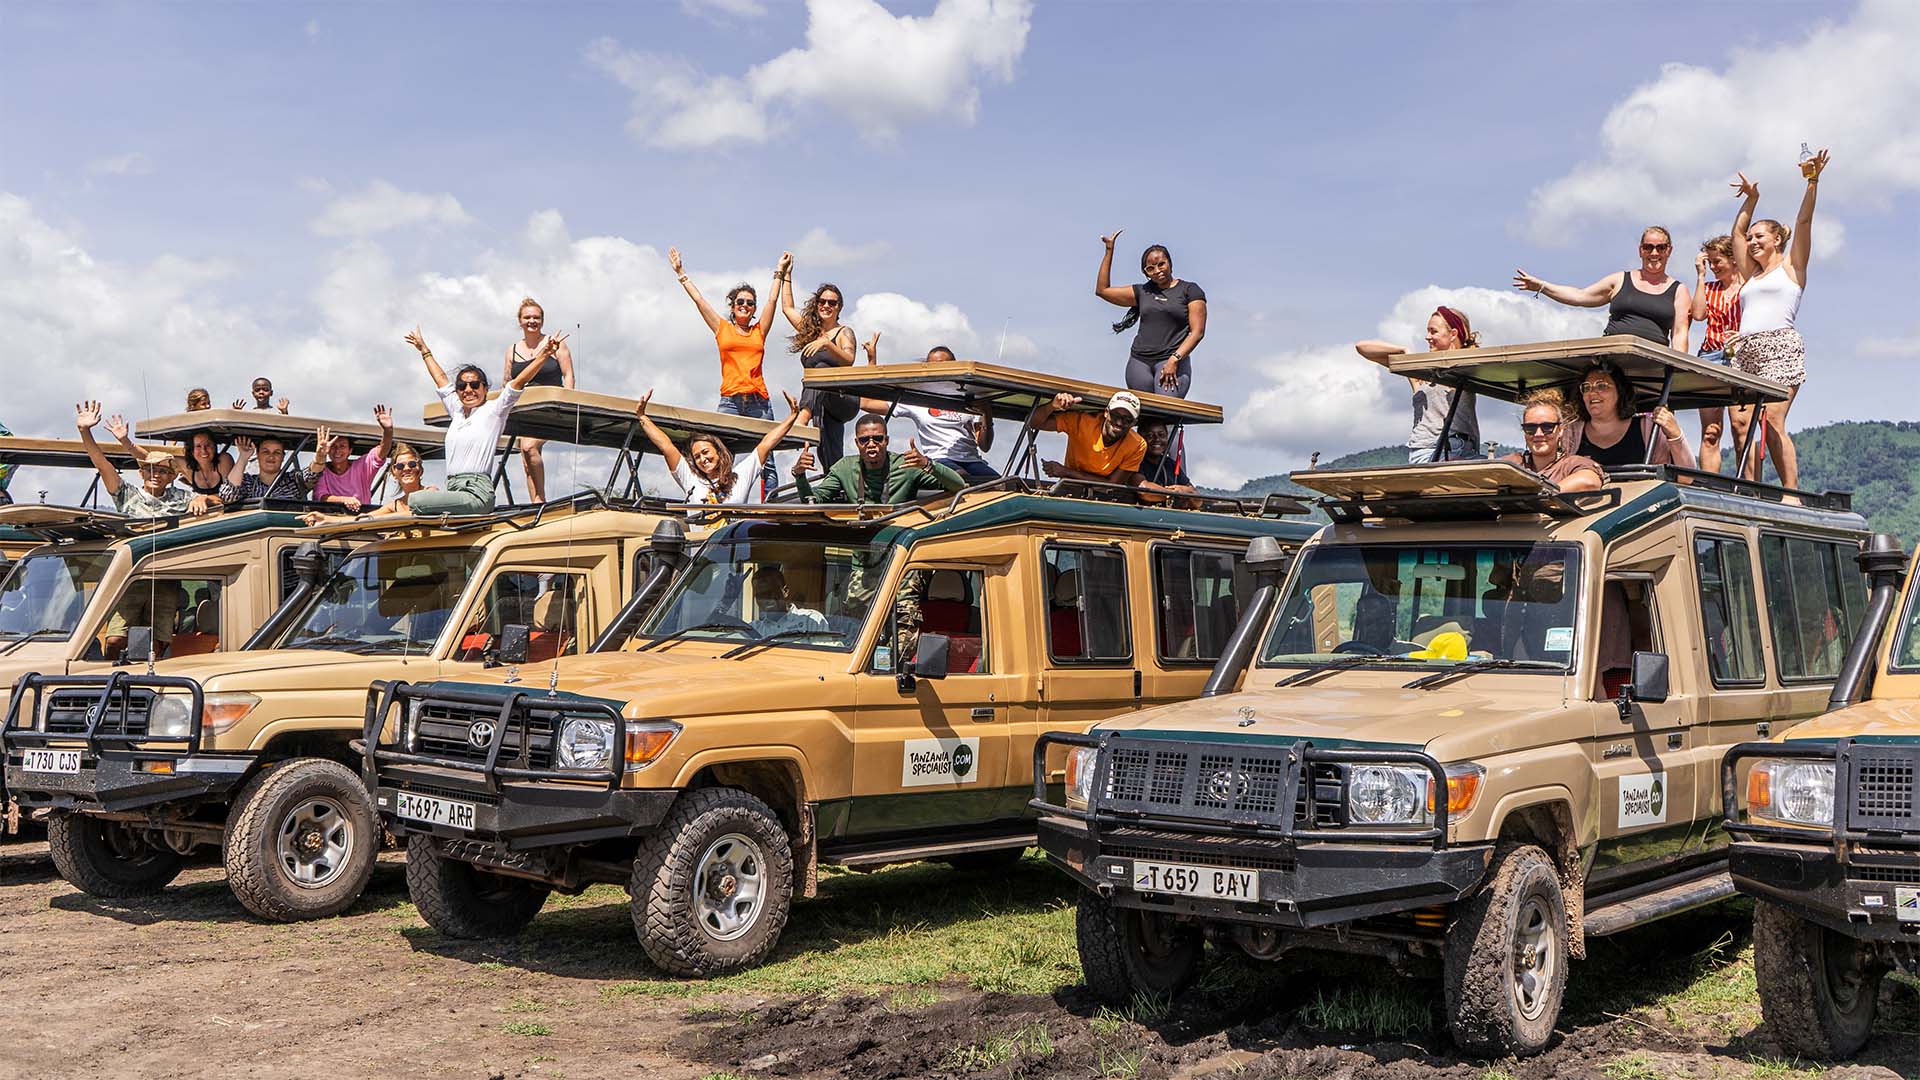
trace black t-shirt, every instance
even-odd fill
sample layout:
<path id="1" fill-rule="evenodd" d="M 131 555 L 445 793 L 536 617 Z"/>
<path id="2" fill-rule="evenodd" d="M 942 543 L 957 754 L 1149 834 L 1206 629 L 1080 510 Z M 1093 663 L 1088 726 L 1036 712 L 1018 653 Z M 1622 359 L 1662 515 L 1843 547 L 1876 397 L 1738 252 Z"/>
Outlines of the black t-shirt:
<path id="1" fill-rule="evenodd" d="M 1191 486 L 1192 482 L 1179 463 L 1172 455 L 1162 455 L 1158 457 L 1148 455 L 1143 458 L 1140 468 L 1140 474 L 1145 481 L 1165 485 L 1187 485 Z"/>
<path id="2" fill-rule="evenodd" d="M 1202 288 L 1192 281 L 1181 280 L 1165 291 L 1150 282 L 1134 285 L 1134 301 L 1140 312 L 1136 336 L 1131 347 L 1132 355 L 1144 360 L 1164 361 L 1189 333 L 1188 304 L 1195 300 L 1205 301 L 1206 296 Z"/>

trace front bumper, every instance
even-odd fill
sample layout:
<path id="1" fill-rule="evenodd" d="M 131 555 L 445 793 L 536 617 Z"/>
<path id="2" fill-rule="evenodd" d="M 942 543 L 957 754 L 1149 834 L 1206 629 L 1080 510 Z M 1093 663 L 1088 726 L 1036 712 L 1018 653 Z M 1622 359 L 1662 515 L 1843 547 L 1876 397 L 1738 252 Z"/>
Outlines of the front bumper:
<path id="1" fill-rule="evenodd" d="M 1281 808 L 1262 815 L 1238 814 L 1228 805 L 1205 821 L 1196 816 L 1149 816 L 1134 805 L 1115 805 L 1102 796 L 1115 750 L 1131 750 L 1139 740 L 1098 732 L 1085 736 L 1061 733 L 1043 735 L 1035 753 L 1036 793 L 1031 805 L 1041 813 L 1037 840 L 1053 864 L 1118 906 L 1168 912 L 1222 921 L 1305 930 L 1451 903 L 1479 887 L 1491 862 L 1492 844 L 1448 845 L 1444 799 L 1431 828 L 1395 831 L 1315 827 L 1313 797 L 1299 794 L 1318 766 L 1357 762 L 1410 764 L 1426 768 L 1441 792 L 1446 790 L 1444 769 L 1428 755 L 1412 751 L 1318 750 L 1303 742 L 1287 749 L 1260 752 L 1260 761 L 1233 760 L 1226 791 L 1249 792 L 1247 775 L 1284 776 L 1267 802 Z M 1046 745 L 1050 743 L 1100 747 L 1103 753 L 1094 799 L 1085 811 L 1050 803 L 1044 789 Z M 1214 898 L 1139 887 L 1149 883 L 1135 868 L 1140 863 L 1241 870 L 1255 874 L 1254 895 Z M 1230 744 L 1208 743 L 1208 751 L 1234 757 Z"/>

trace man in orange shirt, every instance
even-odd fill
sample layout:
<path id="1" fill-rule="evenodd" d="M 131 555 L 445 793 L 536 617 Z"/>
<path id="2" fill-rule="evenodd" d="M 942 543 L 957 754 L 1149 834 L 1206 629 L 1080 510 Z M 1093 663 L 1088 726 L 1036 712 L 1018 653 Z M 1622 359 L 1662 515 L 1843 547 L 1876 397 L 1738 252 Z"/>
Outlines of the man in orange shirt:
<path id="1" fill-rule="evenodd" d="M 1037 431 L 1058 431 L 1067 435 L 1068 443 L 1064 463 L 1044 461 L 1043 472 L 1058 479 L 1095 481 L 1162 491 L 1159 485 L 1143 483 L 1140 470 L 1148 447 L 1143 437 L 1133 430 L 1141 410 L 1140 398 L 1126 390 L 1112 395 L 1105 411 L 1099 414 L 1069 412 L 1082 398 L 1065 392 L 1036 407 L 1028 422 Z"/>

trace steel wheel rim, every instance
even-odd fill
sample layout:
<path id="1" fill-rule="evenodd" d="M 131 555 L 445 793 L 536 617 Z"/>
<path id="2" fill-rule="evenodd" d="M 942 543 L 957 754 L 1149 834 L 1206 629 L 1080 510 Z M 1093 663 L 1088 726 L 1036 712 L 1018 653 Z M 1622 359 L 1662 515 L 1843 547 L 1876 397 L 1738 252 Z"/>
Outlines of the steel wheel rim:
<path id="1" fill-rule="evenodd" d="M 325 888 L 345 873 L 353 847 L 353 827 L 344 806 L 330 797 L 316 796 L 303 800 L 283 818 L 276 837 L 276 857 L 282 873 L 296 886 L 309 889 Z"/>
<path id="2" fill-rule="evenodd" d="M 1542 897 L 1534 896 L 1527 899 L 1518 913 L 1511 966 L 1512 994 L 1516 1011 L 1529 1022 L 1538 1019 L 1546 1012 L 1551 988 L 1557 973 L 1557 931 L 1550 907 Z"/>
<path id="3" fill-rule="evenodd" d="M 694 879 L 696 915 L 704 933 L 718 941 L 733 940 L 747 933 L 756 923 L 763 906 L 767 882 L 764 854 L 753 839 L 741 833 L 728 833 L 716 839 L 707 847 L 696 865 Z"/>

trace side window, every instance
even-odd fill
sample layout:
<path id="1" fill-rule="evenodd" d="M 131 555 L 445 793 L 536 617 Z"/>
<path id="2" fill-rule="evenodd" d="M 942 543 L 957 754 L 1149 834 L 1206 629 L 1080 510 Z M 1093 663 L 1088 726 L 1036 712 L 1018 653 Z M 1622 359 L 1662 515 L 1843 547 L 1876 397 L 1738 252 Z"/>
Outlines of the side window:
<path id="1" fill-rule="evenodd" d="M 1776 660 L 1782 680 L 1831 678 L 1836 675 L 1856 629 L 1864 604 L 1864 585 L 1854 564 L 1855 549 L 1849 545 L 1792 537 L 1771 535 L 1761 537 L 1761 557 Z"/>
<path id="2" fill-rule="evenodd" d="M 941 569 L 910 569 L 904 574 L 889 617 L 888 629 L 874 651 L 871 670 L 877 674 L 896 670 L 895 657 L 911 660 L 916 655 L 921 634 L 938 634 L 949 638 L 947 670 L 950 675 L 990 673 L 984 593 L 985 575 L 981 570 Z"/>
<path id="3" fill-rule="evenodd" d="M 1049 654 L 1057 662 L 1099 664 L 1125 662 L 1132 658 L 1124 555 L 1117 549 L 1048 546 L 1044 552 L 1044 576 Z"/>
<path id="4" fill-rule="evenodd" d="M 487 652 L 495 647 L 505 626 L 522 623 L 530 627 L 528 662 L 539 662 L 578 652 L 586 635 L 586 614 L 581 606 L 586 602 L 585 575 L 571 572 L 509 571 L 496 574 L 481 605 L 475 611 L 456 648 L 455 659 L 469 662 L 483 660 Z"/>
<path id="5" fill-rule="evenodd" d="M 1595 670 L 1594 697 L 1598 700 L 1614 700 L 1631 676 L 1632 653 L 1644 651 L 1659 651 L 1662 645 L 1652 583 L 1645 576 L 1608 577 L 1603 586 Z"/>
<path id="6" fill-rule="evenodd" d="M 297 590 L 299 579 L 292 562 L 299 545 L 290 544 L 280 549 L 278 557 L 275 597 L 276 605 L 283 602 Z M 322 577 L 330 576 L 345 560 L 349 552 L 347 548 L 322 548 L 326 561 Z"/>
<path id="7" fill-rule="evenodd" d="M 650 550 L 642 549 L 634 553 L 632 571 L 632 589 L 637 590 L 646 580 L 651 568 Z"/>
<path id="8" fill-rule="evenodd" d="M 1716 686 L 1738 683 L 1761 683 L 1765 678 L 1751 559 L 1744 539 L 1702 535 L 1695 538 L 1696 561 L 1705 645 L 1712 680 Z"/>
<path id="9" fill-rule="evenodd" d="M 1252 594 L 1252 581 L 1241 554 L 1214 549 L 1188 548 L 1166 545 L 1155 548 L 1153 562 L 1154 594 L 1157 598 L 1155 627 L 1157 655 L 1166 664 L 1217 662 L 1239 618 L 1241 598 Z"/>
<path id="10" fill-rule="evenodd" d="M 90 660 L 118 661 L 124 656 L 129 628 L 143 626 L 152 628 L 156 657 L 165 658 L 215 652 L 222 647 L 220 628 L 224 581 L 220 579 L 137 579 L 127 585 L 123 595 L 107 617 L 83 658 Z"/>

